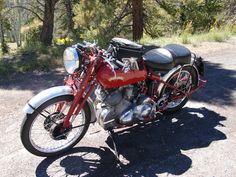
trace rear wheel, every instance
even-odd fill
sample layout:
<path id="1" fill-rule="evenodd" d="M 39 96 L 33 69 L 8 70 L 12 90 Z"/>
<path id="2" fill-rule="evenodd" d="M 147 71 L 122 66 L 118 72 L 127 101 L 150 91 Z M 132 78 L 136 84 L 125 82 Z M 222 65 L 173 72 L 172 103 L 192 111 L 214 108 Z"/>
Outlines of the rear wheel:
<path id="1" fill-rule="evenodd" d="M 84 107 L 78 115 L 79 116 L 72 116 L 69 128 L 65 129 L 62 128 L 63 120 L 67 114 L 71 104 L 75 96 L 69 95 L 65 95 L 54 98 L 44 103 L 31 114 L 27 114 L 22 124 L 21 129 L 21 139 L 24 146 L 29 152 L 38 156 L 53 156 L 58 155 L 68 150 L 80 141 L 86 132 L 89 126 L 90 120 L 90 113 L 89 108 L 86 103 Z M 60 107 L 60 109 L 57 108 Z"/>
<path id="2" fill-rule="evenodd" d="M 188 92 L 193 88 L 197 86 L 198 82 L 198 75 L 195 69 L 190 66 L 184 66 L 183 68 L 178 70 L 171 75 L 167 81 L 167 83 L 168 83 L 176 87 L 183 92 L 187 93 Z M 162 99 L 164 103 L 161 103 L 165 105 L 163 113 L 170 113 L 175 112 L 181 109 L 187 102 L 188 101 L 188 97 L 187 96 L 183 97 L 181 97 L 181 92 L 174 90 L 167 86 L 164 86 L 161 92 L 161 99 Z M 175 98 L 177 99 L 172 99 Z"/>

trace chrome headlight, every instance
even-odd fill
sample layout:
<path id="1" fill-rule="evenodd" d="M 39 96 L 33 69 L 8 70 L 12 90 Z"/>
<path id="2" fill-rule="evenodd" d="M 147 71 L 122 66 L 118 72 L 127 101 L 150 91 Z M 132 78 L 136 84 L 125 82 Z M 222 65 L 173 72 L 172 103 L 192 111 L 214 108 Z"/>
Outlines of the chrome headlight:
<path id="1" fill-rule="evenodd" d="M 79 55 L 76 49 L 77 48 L 69 47 L 65 49 L 63 56 L 64 64 L 66 71 L 70 74 L 71 74 L 78 68 L 79 68 L 80 61 L 79 60 Z"/>

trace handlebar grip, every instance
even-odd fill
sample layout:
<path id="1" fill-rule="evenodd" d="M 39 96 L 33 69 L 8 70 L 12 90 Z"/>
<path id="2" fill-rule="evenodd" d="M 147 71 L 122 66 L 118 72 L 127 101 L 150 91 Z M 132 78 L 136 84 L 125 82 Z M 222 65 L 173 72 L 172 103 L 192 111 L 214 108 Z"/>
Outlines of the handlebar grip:
<path id="1" fill-rule="evenodd" d="M 80 43 L 76 43 L 78 44 L 75 44 L 75 47 L 79 49 L 83 50 L 87 47 L 86 46 Z"/>
<path id="2" fill-rule="evenodd" d="M 88 47 L 89 46 L 93 44 L 89 42 L 84 40 L 83 43 L 84 45 Z"/>

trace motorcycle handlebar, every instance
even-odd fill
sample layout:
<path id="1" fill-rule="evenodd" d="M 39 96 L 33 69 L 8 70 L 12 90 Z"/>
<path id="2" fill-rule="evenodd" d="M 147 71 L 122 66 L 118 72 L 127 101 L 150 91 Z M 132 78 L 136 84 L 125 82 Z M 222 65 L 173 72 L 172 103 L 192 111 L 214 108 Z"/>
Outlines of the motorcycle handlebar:
<path id="1" fill-rule="evenodd" d="M 83 41 L 82 43 L 78 43 L 74 45 L 77 48 L 83 51 L 86 49 L 89 49 L 93 54 L 98 56 L 98 58 L 101 57 L 103 58 L 105 62 L 109 63 L 111 65 L 110 61 L 111 63 L 112 59 L 113 61 L 114 59 L 110 54 L 109 52 L 96 45 L 95 43 L 91 43 L 87 41 Z"/>
<path id="2" fill-rule="evenodd" d="M 92 48 L 97 47 L 95 43 L 91 43 L 87 41 L 83 41 L 82 43 L 78 43 L 73 46 L 80 49 Z"/>

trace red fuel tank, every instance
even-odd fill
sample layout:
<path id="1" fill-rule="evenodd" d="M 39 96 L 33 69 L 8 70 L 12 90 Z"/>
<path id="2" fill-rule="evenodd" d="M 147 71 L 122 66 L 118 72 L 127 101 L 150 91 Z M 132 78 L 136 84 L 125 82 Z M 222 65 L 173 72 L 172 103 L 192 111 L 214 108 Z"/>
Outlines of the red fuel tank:
<path id="1" fill-rule="evenodd" d="M 114 88 L 120 87 L 132 84 L 145 80 L 147 76 L 147 72 L 146 69 L 142 70 L 131 70 L 125 73 L 120 69 L 114 71 L 116 72 L 114 73 L 109 65 L 103 65 L 98 71 L 97 76 L 97 80 L 105 89 Z"/>

